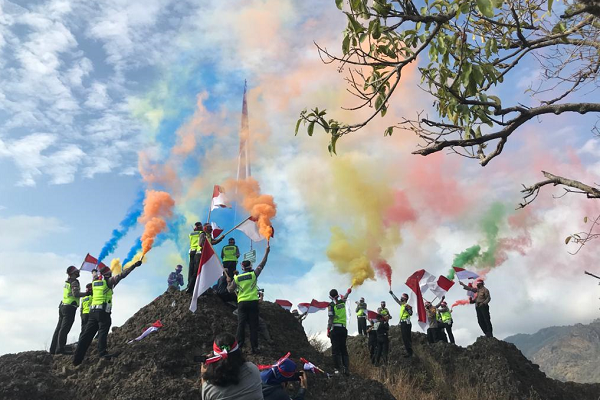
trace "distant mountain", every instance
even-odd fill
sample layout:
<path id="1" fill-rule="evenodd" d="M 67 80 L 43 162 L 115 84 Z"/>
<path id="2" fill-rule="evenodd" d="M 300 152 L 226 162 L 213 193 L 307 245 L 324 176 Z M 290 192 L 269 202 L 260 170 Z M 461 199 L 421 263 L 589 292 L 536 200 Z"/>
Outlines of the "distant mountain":
<path id="1" fill-rule="evenodd" d="M 545 372 L 549 377 L 563 381 L 570 381 L 582 383 L 600 383 L 600 318 L 589 324 L 577 324 L 573 326 L 554 326 L 543 329 L 534 334 L 518 334 L 503 339 L 506 341 L 515 344 L 523 354 L 533 362 L 539 365 L 541 370 Z"/>

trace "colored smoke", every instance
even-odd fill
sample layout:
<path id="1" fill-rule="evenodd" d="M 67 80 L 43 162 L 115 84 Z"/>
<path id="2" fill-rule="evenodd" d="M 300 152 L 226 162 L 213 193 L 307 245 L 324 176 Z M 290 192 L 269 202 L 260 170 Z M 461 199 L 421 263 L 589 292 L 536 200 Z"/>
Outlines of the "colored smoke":
<path id="1" fill-rule="evenodd" d="M 142 253 L 145 254 L 151 249 L 158 234 L 165 230 L 167 224 L 165 220 L 171 217 L 173 213 L 174 201 L 167 192 L 151 190 L 147 190 L 144 202 L 144 208 L 143 213 L 139 219 L 140 223 L 144 224 L 144 231 L 141 237 L 142 247 Z"/>
<path id="2" fill-rule="evenodd" d="M 390 265 L 384 260 L 380 260 L 375 263 L 375 270 L 377 271 L 377 275 L 381 277 L 385 277 L 386 278 L 389 285 L 391 291 L 392 279 L 392 269 Z"/>
<path id="3" fill-rule="evenodd" d="M 481 248 L 479 245 L 475 245 L 456 255 L 452 265 L 452 267 L 457 267 L 464 268 L 465 265 L 469 265 L 474 263 L 477 258 L 480 257 L 480 252 Z M 455 270 L 451 267 L 446 278 L 453 280 L 455 276 Z"/>
<path id="4" fill-rule="evenodd" d="M 352 275 L 352 287 L 360 286 L 366 279 L 374 279 L 375 275 L 374 271 L 369 260 L 364 253 L 364 249 L 365 243 L 354 241 L 346 236 L 342 229 L 338 227 L 331 228 L 332 235 L 330 243 L 327 249 L 327 255 L 334 265 L 340 272 Z"/>
<path id="5" fill-rule="evenodd" d="M 267 239 L 273 237 L 273 230 L 271 221 L 276 215 L 277 211 L 273 196 L 260 193 L 260 185 L 254 178 L 250 177 L 245 180 L 228 180 L 224 185 L 228 194 L 233 193 L 233 197 L 236 201 L 241 202 L 243 207 L 251 216 L 257 220 L 258 227 L 261 235 Z"/>
<path id="6" fill-rule="evenodd" d="M 462 299 L 458 300 L 452 304 L 451 308 L 455 308 L 453 307 L 461 305 L 466 305 L 470 304 L 470 299 Z"/>
<path id="7" fill-rule="evenodd" d="M 137 195 L 135 200 L 123 219 L 119 224 L 119 228 L 113 230 L 110 238 L 104 245 L 100 252 L 98 260 L 99 262 L 103 261 L 106 257 L 114 252 L 119 242 L 137 222 L 137 220 L 142 213 L 142 209 L 144 197 L 144 192 L 142 191 Z"/>
<path id="8" fill-rule="evenodd" d="M 122 271 L 122 266 L 120 260 L 121 259 L 115 258 L 111 260 L 110 268 L 111 270 L 113 275 L 116 275 L 121 273 Z"/>
<path id="9" fill-rule="evenodd" d="M 137 238 L 134 244 L 130 249 L 123 261 L 123 266 L 127 266 L 141 250 L 142 249 L 142 245 L 141 238 Z"/>

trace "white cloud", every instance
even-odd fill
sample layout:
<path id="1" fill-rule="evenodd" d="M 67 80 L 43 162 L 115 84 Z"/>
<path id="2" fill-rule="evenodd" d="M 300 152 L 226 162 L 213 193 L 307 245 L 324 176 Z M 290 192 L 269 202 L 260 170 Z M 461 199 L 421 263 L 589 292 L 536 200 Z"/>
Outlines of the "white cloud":
<path id="1" fill-rule="evenodd" d="M 102 84 L 98 82 L 94 82 L 90 88 L 88 97 L 85 103 L 87 107 L 98 110 L 105 109 L 111 100 L 108 94 L 106 85 Z"/>
<path id="2" fill-rule="evenodd" d="M 18 215 L 3 218 L 0 218 L 0 251 L 12 250 L 22 248 L 31 248 L 31 244 L 35 243 L 48 235 L 67 231 L 68 229 L 61 221 L 52 217 Z M 3 259 L 1 264 L 5 266 L 10 265 L 8 261 Z"/>

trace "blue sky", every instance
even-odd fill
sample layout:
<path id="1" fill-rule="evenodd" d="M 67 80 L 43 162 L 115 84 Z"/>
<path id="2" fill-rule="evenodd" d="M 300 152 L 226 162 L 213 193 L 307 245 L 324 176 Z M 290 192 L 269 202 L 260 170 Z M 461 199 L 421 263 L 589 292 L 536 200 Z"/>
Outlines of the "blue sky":
<path id="1" fill-rule="evenodd" d="M 405 189 L 420 218 L 401 227 L 402 240 L 390 252 L 396 293 L 407 289 L 400 283 L 416 269 L 425 268 L 435 274 L 445 273 L 455 254 L 481 240 L 477 221 L 494 200 L 513 206 L 519 201 L 520 184 L 539 181 L 541 167 L 597 177 L 600 148 L 589 132 L 593 116 L 563 116 L 530 123 L 507 146 L 504 154 L 485 168 L 450 155 L 435 158 L 429 178 L 446 184 L 467 206 L 453 214 L 439 211 L 427 191 L 433 190 L 418 178 L 426 160 L 409 154 L 417 142 L 401 133 L 384 140 L 381 129 L 391 119 L 429 108 L 430 102 L 416 86 L 419 77 L 409 72 L 388 118 L 340 144 L 340 157 L 329 156 L 324 135 L 294 137 L 293 130 L 299 111 L 310 105 L 327 106 L 334 115 L 345 115 L 338 108 L 351 102 L 337 68 L 320 63 L 313 40 L 337 50 L 346 21 L 332 1 L 238 1 L 229 3 L 158 0 L 112 0 L 91 4 L 82 0 L 26 1 L 0 0 L 0 304 L 1 314 L 0 353 L 47 347 L 54 327 L 66 266 L 79 265 L 87 252 L 97 255 L 142 188 L 171 190 L 176 199 L 176 213 L 188 223 L 176 242 L 169 240 L 148 254 L 145 265 L 117 287 L 114 322 L 117 326 L 164 290 L 167 275 L 187 249 L 187 230 L 196 219 L 205 220 L 212 187 L 235 175 L 238 137 L 244 79 L 248 80 L 253 175 L 278 204 L 272 256 L 261 280 L 269 299 L 286 298 L 295 303 L 325 298 L 332 285 L 341 290 L 349 285 L 350 277 L 335 270 L 326 255 L 331 226 L 341 226 L 351 232 L 364 224 L 333 176 L 337 160 L 348 160 L 372 182 L 384 180 L 391 190 Z M 508 260 L 490 273 L 489 285 L 495 300 L 492 312 L 501 335 L 529 332 L 551 324 L 585 322 L 593 318 L 595 308 L 560 306 L 549 318 L 547 310 L 555 308 L 554 294 L 568 278 L 577 288 L 588 283 L 577 275 L 597 254 L 594 248 L 577 258 L 570 257 L 561 243 L 568 234 L 581 228 L 582 216 L 597 210 L 579 199 L 553 199 L 549 190 L 533 209 L 527 253 L 509 252 Z M 148 184 L 138 170 L 139 152 L 143 151 L 154 166 L 176 165 L 181 193 L 174 191 L 174 182 Z M 500 93 L 506 98 L 521 102 L 529 80 L 539 72 L 535 63 L 527 62 L 509 78 L 514 82 Z M 471 308 L 456 310 L 458 343 L 469 344 L 479 333 Z M 170 151 L 193 121 L 197 144 L 184 158 L 172 157 Z M 356 291 L 356 297 L 364 296 L 374 308 L 382 298 L 391 301 L 380 281 L 369 281 Z M 122 259 L 143 229 L 138 225 L 123 239 L 114 255 Z M 326 317 L 317 313 L 305 321 L 306 332 L 322 332 Z M 216 210 L 212 218 L 225 229 L 233 224 L 233 210 Z M 575 288 L 567 293 L 576 306 L 591 301 Z M 510 224 L 505 220 L 501 235 L 512 237 Z M 523 309 L 524 321 L 514 322 L 514 311 Z M 248 240 L 235 233 L 243 253 Z M 538 266 L 553 259 L 547 274 Z M 458 289 L 453 289 L 452 299 L 465 297 Z M 32 306 L 30 293 L 36 293 L 39 299 Z M 258 244 L 259 260 L 265 244 Z M 79 333 L 74 327 L 71 340 Z"/>

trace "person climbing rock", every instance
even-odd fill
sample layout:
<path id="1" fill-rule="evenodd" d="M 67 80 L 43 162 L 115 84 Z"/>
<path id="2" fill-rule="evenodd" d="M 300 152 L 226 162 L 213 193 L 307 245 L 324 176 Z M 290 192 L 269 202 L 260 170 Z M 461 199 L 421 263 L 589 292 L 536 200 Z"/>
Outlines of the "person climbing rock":
<path id="1" fill-rule="evenodd" d="M 351 291 L 350 287 L 345 295 L 340 296 L 335 288 L 328 293 L 331 300 L 332 300 L 328 307 L 328 316 L 327 335 L 331 341 L 331 348 L 334 365 L 337 371 L 342 371 L 345 375 L 349 375 L 349 359 L 346 342 L 348 334 L 346 316 L 346 302 Z"/>
<path id="2" fill-rule="evenodd" d="M 65 348 L 68 334 L 74 322 L 77 309 L 80 303 L 80 298 L 85 297 L 87 292 L 80 292 L 80 285 L 78 279 L 80 273 L 79 269 L 74 266 L 69 266 L 66 271 L 68 277 L 64 284 L 62 300 L 59 304 L 59 319 L 54 333 L 52 338 L 51 345 L 49 350 L 50 354 L 67 354 Z"/>
<path id="3" fill-rule="evenodd" d="M 270 250 L 270 245 L 268 241 L 263 259 L 254 271 L 250 260 L 243 260 L 242 265 L 243 272 L 233 277 L 233 279 L 229 278 L 228 290 L 232 293 L 237 290 L 238 314 L 238 324 L 236 337 L 240 347 L 243 348 L 245 337 L 245 331 L 246 323 L 248 323 L 250 328 L 250 339 L 252 351 L 255 355 L 259 351 L 258 344 L 259 314 L 259 297 L 257 283 L 258 278 L 266 264 Z"/>
<path id="4" fill-rule="evenodd" d="M 127 268 L 120 274 L 113 276 L 109 267 L 101 268 L 99 271 L 103 278 L 97 280 L 92 283 L 92 300 L 90 310 L 89 319 L 84 331 L 80 336 L 80 340 L 76 349 L 73 360 L 73 365 L 77 366 L 81 364 L 94 337 L 98 332 L 98 352 L 100 357 L 108 357 L 107 337 L 111 324 L 111 317 L 113 290 L 119 282 L 128 276 L 133 270 L 141 265 L 142 261 L 138 261 L 128 268 Z"/>
<path id="5" fill-rule="evenodd" d="M 175 271 L 170 273 L 168 279 L 168 286 L 167 291 L 173 292 L 177 292 L 179 291 L 181 286 L 183 286 L 183 276 L 181 273 L 182 269 L 182 265 L 177 265 L 175 269 Z"/>
<path id="6" fill-rule="evenodd" d="M 412 307 L 408 303 L 409 297 L 407 293 L 403 293 L 400 300 L 396 296 L 391 289 L 389 292 L 393 298 L 400 306 L 400 325 L 402 338 L 406 353 L 405 357 L 410 357 L 413 355 L 412 342 L 411 329 L 412 327 L 410 319 L 413 313 Z"/>

